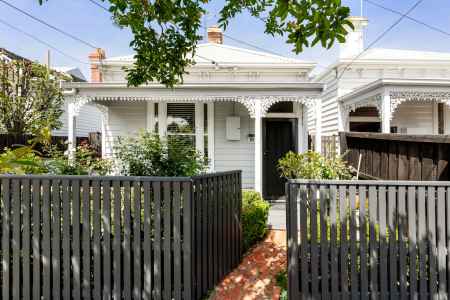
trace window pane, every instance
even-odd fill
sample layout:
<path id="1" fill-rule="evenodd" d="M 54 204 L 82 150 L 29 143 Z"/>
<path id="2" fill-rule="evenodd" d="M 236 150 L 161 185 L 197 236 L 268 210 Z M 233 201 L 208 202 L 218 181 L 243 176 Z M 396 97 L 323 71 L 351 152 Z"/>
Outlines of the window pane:
<path id="1" fill-rule="evenodd" d="M 167 103 L 167 125 L 168 133 L 177 134 L 195 134 L 195 104 L 191 103 Z"/>

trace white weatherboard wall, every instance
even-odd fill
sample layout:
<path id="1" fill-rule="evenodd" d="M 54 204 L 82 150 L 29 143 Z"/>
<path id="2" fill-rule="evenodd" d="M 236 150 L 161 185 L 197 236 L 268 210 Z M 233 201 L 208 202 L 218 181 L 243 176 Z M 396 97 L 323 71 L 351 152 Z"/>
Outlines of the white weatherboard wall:
<path id="1" fill-rule="evenodd" d="M 407 102 L 399 105 L 397 109 L 391 122 L 391 126 L 394 126 L 398 127 L 398 132 L 401 133 L 401 128 L 406 128 L 407 130 L 406 134 L 435 134 L 433 126 L 433 104 L 429 102 Z"/>
<path id="2" fill-rule="evenodd" d="M 76 123 L 77 130 L 76 131 L 78 137 L 86 137 L 92 132 L 101 132 L 101 114 L 99 110 L 95 106 L 89 105 L 84 105 L 81 109 L 78 117 Z M 67 101 L 64 105 L 64 111 L 60 118 L 63 126 L 59 129 L 52 131 L 52 135 L 57 136 L 68 136 L 68 117 L 67 113 L 68 109 L 68 104 Z"/>
<path id="3" fill-rule="evenodd" d="M 106 146 L 105 153 L 106 157 L 111 157 L 113 153 L 113 142 L 119 137 L 136 136 L 140 130 L 145 130 L 147 118 L 147 107 L 146 102 L 116 102 L 114 103 L 108 104 L 108 123 L 106 127 L 106 133 L 105 142 Z"/>
<path id="4" fill-rule="evenodd" d="M 254 143 L 248 141 L 248 133 L 254 133 L 254 119 L 251 119 L 245 107 L 239 103 L 223 102 L 215 102 L 215 135 L 214 140 L 215 156 L 215 171 L 242 170 L 242 180 L 243 188 L 254 188 L 254 152 L 255 154 Z M 234 111 L 236 115 L 241 117 L 241 137 L 240 141 L 228 141 L 226 138 L 226 117 L 234 115 Z"/>

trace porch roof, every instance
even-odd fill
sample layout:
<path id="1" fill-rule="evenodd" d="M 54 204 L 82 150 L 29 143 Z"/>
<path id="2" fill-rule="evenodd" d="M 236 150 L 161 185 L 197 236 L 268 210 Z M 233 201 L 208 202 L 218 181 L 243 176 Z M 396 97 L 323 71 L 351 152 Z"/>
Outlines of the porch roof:
<path id="1" fill-rule="evenodd" d="M 319 98 L 324 88 L 323 83 L 297 82 L 197 82 L 182 84 L 171 89 L 159 84 L 150 84 L 137 87 L 129 87 L 125 82 L 115 83 L 88 83 L 66 82 L 62 86 L 66 91 L 65 95 L 80 106 L 92 102 L 100 105 L 112 101 L 150 101 L 193 102 L 197 101 L 204 102 L 232 101 L 241 103 L 249 110 L 250 115 L 254 115 L 255 103 L 260 102 L 262 106 L 262 113 L 265 114 L 270 106 L 278 102 L 287 101 L 298 102 L 310 107 L 313 107 Z"/>
<path id="2" fill-rule="evenodd" d="M 438 102 L 450 105 L 450 79 L 392 79 L 386 78 L 374 81 L 351 92 L 339 98 L 339 102 L 345 112 L 355 111 L 358 107 L 375 106 L 380 113 L 382 109 L 383 98 L 386 98 L 391 106 L 385 110 L 391 119 L 397 108 L 402 103 L 408 101 L 431 102 Z"/>

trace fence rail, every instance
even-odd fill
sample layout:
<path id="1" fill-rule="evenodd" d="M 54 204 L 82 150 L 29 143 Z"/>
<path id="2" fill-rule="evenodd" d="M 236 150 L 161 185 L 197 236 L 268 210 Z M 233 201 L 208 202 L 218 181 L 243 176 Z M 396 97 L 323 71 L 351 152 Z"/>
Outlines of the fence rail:
<path id="1" fill-rule="evenodd" d="M 450 285 L 450 183 L 446 182 L 370 181 L 291 181 L 287 184 L 288 204 L 286 209 L 288 220 L 288 268 L 289 286 L 288 290 L 290 299 L 348 298 L 375 299 L 404 299 L 408 298 L 421 299 L 448 299 Z"/>
<path id="2" fill-rule="evenodd" d="M 49 176 L 0 176 L 1 210 L 1 251 L 2 267 L 0 272 L 2 299 L 201 299 L 220 279 L 237 265 L 241 258 L 241 235 L 240 219 L 241 197 L 241 173 L 237 171 L 188 178 Z"/>

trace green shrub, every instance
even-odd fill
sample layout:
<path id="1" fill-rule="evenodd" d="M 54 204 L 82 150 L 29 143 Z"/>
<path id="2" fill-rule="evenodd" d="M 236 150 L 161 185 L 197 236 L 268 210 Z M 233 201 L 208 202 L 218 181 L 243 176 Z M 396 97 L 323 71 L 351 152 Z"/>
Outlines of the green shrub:
<path id="1" fill-rule="evenodd" d="M 195 148 L 184 140 L 170 135 L 166 140 L 161 140 L 158 136 L 147 132 L 143 132 L 136 138 L 132 138 L 120 139 L 116 147 L 116 156 L 119 161 L 120 172 L 124 175 L 135 176 L 191 176 L 196 175 L 206 170 L 207 163 L 203 157 L 197 152 Z"/>
<path id="2" fill-rule="evenodd" d="M 279 299 L 282 300 L 287 300 L 288 298 L 287 291 L 288 285 L 287 270 L 282 270 L 284 271 L 280 271 L 275 277 L 277 286 L 281 288 L 280 297 Z"/>
<path id="3" fill-rule="evenodd" d="M 244 251 L 246 251 L 252 246 L 256 243 L 264 238 L 268 230 L 268 218 L 269 210 L 270 206 L 268 202 L 263 199 L 260 194 L 254 191 L 243 191 L 242 204 L 242 215 L 243 237 L 243 243 Z"/>
<path id="4" fill-rule="evenodd" d="M 47 149 L 49 158 L 44 160 L 44 164 L 47 170 L 47 173 L 55 175 L 99 175 L 101 176 L 106 175 L 112 171 L 112 164 L 110 160 L 100 158 L 96 152 L 87 144 L 82 144 L 76 148 L 75 159 L 72 163 L 65 154 L 57 149 L 57 147 L 50 147 Z"/>
<path id="5" fill-rule="evenodd" d="M 289 179 L 341 179 L 350 179 L 351 175 L 350 170 L 340 155 L 333 158 L 326 158 L 320 154 L 312 151 L 309 151 L 304 153 L 300 153 L 288 152 L 283 158 L 279 160 L 278 165 L 282 177 Z"/>

